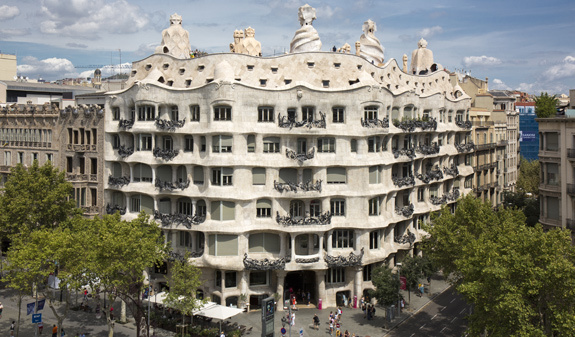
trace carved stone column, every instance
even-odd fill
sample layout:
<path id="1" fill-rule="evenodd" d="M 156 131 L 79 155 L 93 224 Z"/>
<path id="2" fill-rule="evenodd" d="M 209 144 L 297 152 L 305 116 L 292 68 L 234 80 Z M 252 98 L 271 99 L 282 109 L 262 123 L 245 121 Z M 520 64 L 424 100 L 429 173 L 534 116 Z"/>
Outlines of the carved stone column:
<path id="1" fill-rule="evenodd" d="M 325 233 L 321 233 L 319 236 L 319 253 L 320 259 L 322 259 L 324 255 L 323 252 L 324 237 Z"/>
<path id="2" fill-rule="evenodd" d="M 131 208 L 130 197 L 127 193 L 125 196 L 125 200 L 126 212 L 127 213 L 131 212 Z"/>
<path id="3" fill-rule="evenodd" d="M 283 311 L 284 303 L 284 285 L 286 273 L 286 271 L 280 270 L 275 271 L 277 279 L 276 290 L 276 291 L 280 296 L 277 305 L 277 311 Z"/>
<path id="4" fill-rule="evenodd" d="M 332 255 L 332 239 L 333 231 L 329 231 L 326 246 L 328 255 Z"/>
<path id="5" fill-rule="evenodd" d="M 226 271 L 225 270 L 221 270 L 221 295 L 220 304 L 225 306 L 225 275 Z"/>
<path id="6" fill-rule="evenodd" d="M 358 302 L 362 295 L 363 275 L 363 267 L 359 266 L 358 266 L 356 267 L 355 267 L 354 288 L 354 295 L 358 297 Z"/>
<path id="7" fill-rule="evenodd" d="M 326 296 L 327 298 L 327 295 L 325 287 L 325 280 L 326 270 L 319 270 L 317 271 L 316 272 L 316 278 L 318 293 L 317 292 L 318 298 L 318 299 L 322 299 L 323 307 L 326 307 L 328 302 Z"/>
<path id="8" fill-rule="evenodd" d="M 248 279 L 249 271 L 248 271 L 244 269 L 240 273 L 240 280 L 239 285 L 240 295 L 245 295 L 247 299 L 248 304 L 249 303 L 248 286 Z"/>
<path id="9" fill-rule="evenodd" d="M 131 182 L 132 184 L 134 175 L 133 172 L 133 165 L 129 165 L 130 183 Z"/>
<path id="10" fill-rule="evenodd" d="M 290 232 L 291 248 L 291 261 L 294 262 L 295 262 L 296 255 L 295 242 L 296 234 L 291 234 Z"/>
<path id="11" fill-rule="evenodd" d="M 286 250 L 287 246 L 286 239 L 286 233 L 280 233 L 280 257 L 286 257 Z"/>

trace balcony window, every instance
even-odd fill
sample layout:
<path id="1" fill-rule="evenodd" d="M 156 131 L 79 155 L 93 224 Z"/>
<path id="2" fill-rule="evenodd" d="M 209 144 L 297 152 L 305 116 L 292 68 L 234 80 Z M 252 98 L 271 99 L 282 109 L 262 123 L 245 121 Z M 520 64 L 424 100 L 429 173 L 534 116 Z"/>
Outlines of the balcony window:
<path id="1" fill-rule="evenodd" d="M 199 122 L 200 120 L 200 109 L 199 105 L 190 105 L 189 110 L 190 108 L 190 120 L 195 122 Z"/>
<path id="2" fill-rule="evenodd" d="M 345 108 L 343 107 L 333 107 L 332 110 L 332 115 L 333 117 L 332 122 L 335 123 L 345 123 Z"/>
<path id="3" fill-rule="evenodd" d="M 259 107 L 258 110 L 258 122 L 274 122 L 274 108 L 272 107 Z"/>
<path id="4" fill-rule="evenodd" d="M 113 120 L 120 120 L 120 108 L 118 107 L 113 107 L 112 110 Z"/>
<path id="5" fill-rule="evenodd" d="M 196 185 L 203 185 L 204 183 L 204 168 L 201 166 L 195 166 L 193 170 L 193 183 Z"/>
<path id="6" fill-rule="evenodd" d="M 372 250 L 379 249 L 380 234 L 378 230 L 370 232 L 369 243 L 370 241 L 370 247 L 368 247 Z"/>
<path id="7" fill-rule="evenodd" d="M 208 254 L 214 256 L 238 256 L 238 236 L 236 235 L 217 234 L 208 235 Z"/>
<path id="8" fill-rule="evenodd" d="M 309 213 L 311 217 L 319 217 L 321 214 L 321 204 L 319 200 L 312 200 L 310 203 Z"/>
<path id="9" fill-rule="evenodd" d="M 319 138 L 318 141 L 318 152 L 323 153 L 335 153 L 335 138 Z"/>
<path id="10" fill-rule="evenodd" d="M 193 206 L 192 202 L 190 198 L 181 198 L 177 200 L 177 211 L 178 213 L 190 216 L 194 215 L 193 214 Z"/>
<path id="11" fill-rule="evenodd" d="M 187 152 L 193 152 L 193 145 L 194 143 L 193 136 L 185 136 L 184 141 L 184 151 Z"/>
<path id="12" fill-rule="evenodd" d="M 222 168 L 213 168 L 212 171 L 212 185 L 219 186 L 229 186 L 233 185 L 232 181 L 233 175 L 233 168 L 224 167 Z"/>
<path id="13" fill-rule="evenodd" d="M 343 199 L 331 199 L 330 202 L 330 206 L 331 214 L 334 216 L 345 216 L 345 200 Z"/>
<path id="14" fill-rule="evenodd" d="M 211 201 L 211 216 L 212 220 L 222 221 L 233 220 L 235 219 L 235 203 L 227 201 Z"/>
<path id="15" fill-rule="evenodd" d="M 138 120 L 141 121 L 151 121 L 155 120 L 156 116 L 156 114 L 155 107 L 151 105 L 141 105 L 143 106 L 138 106 Z"/>
<path id="16" fill-rule="evenodd" d="M 346 184 L 346 168 L 344 167 L 328 167 L 327 170 L 327 184 Z"/>
<path id="17" fill-rule="evenodd" d="M 233 139 L 231 135 L 214 135 L 216 136 L 212 136 L 212 152 L 217 153 L 228 153 L 232 152 L 232 149 Z"/>
<path id="18" fill-rule="evenodd" d="M 304 205 L 303 201 L 299 200 L 292 200 L 290 203 L 290 216 L 295 218 L 296 217 L 302 217 L 304 214 Z"/>
<path id="19" fill-rule="evenodd" d="M 378 119 L 378 107 L 376 106 L 368 106 L 364 108 L 364 119 L 367 120 L 373 120 Z"/>
<path id="20" fill-rule="evenodd" d="M 255 152 L 256 144 L 255 139 L 255 135 L 248 135 L 247 138 L 247 152 L 249 153 L 253 153 Z"/>
<path id="21" fill-rule="evenodd" d="M 142 211 L 146 212 L 148 214 L 153 214 L 154 206 L 154 202 L 153 198 L 147 195 L 139 194 L 131 196 L 131 205 L 130 211 L 134 213 L 138 213 Z"/>
<path id="22" fill-rule="evenodd" d="M 558 164 L 554 163 L 546 163 L 547 183 L 549 185 L 555 185 L 555 186 L 559 185 L 559 168 Z"/>
<path id="23" fill-rule="evenodd" d="M 230 121 L 232 120 L 231 111 L 231 106 L 215 106 L 214 109 L 214 121 Z"/>
<path id="24" fill-rule="evenodd" d="M 153 146 L 153 140 L 152 135 L 148 134 L 139 134 L 138 137 L 138 142 L 137 151 L 151 151 Z"/>
<path id="25" fill-rule="evenodd" d="M 376 198 L 369 199 L 369 215 L 372 216 L 378 216 L 380 213 L 380 198 L 378 197 L 374 197 Z"/>
<path id="26" fill-rule="evenodd" d="M 302 120 L 304 121 L 308 120 L 306 121 L 312 122 L 314 119 L 314 114 L 315 108 L 311 106 L 305 106 L 307 107 L 302 107 Z"/>
<path id="27" fill-rule="evenodd" d="M 133 179 L 134 182 L 152 182 L 152 168 L 148 165 L 139 163 L 134 166 L 133 173 L 134 176 Z"/>
<path id="28" fill-rule="evenodd" d="M 376 136 L 372 136 L 367 139 L 368 147 L 368 152 L 372 153 L 379 152 L 380 152 L 380 137 Z"/>
<path id="29" fill-rule="evenodd" d="M 332 283 L 330 284 L 337 283 L 344 283 L 345 281 L 345 268 L 332 268 L 328 269 L 325 277 L 327 283 Z"/>
<path id="30" fill-rule="evenodd" d="M 259 218 L 270 218 L 271 216 L 272 205 L 271 200 L 267 199 L 258 199 L 256 205 L 256 216 Z"/>
<path id="31" fill-rule="evenodd" d="M 278 137 L 265 137 L 263 140 L 263 152 L 266 153 L 279 153 L 280 151 L 280 138 Z"/>
<path id="32" fill-rule="evenodd" d="M 249 235 L 248 244 L 248 252 L 253 253 L 280 253 L 280 239 L 279 235 L 275 234 L 267 233 L 255 233 Z"/>
<path id="33" fill-rule="evenodd" d="M 298 177 L 297 179 L 298 174 L 297 169 L 293 168 L 281 168 L 279 172 L 279 179 L 280 183 L 297 183 L 298 181 Z"/>
<path id="34" fill-rule="evenodd" d="M 334 230 L 332 234 L 332 248 L 354 248 L 354 234 L 353 230 Z"/>

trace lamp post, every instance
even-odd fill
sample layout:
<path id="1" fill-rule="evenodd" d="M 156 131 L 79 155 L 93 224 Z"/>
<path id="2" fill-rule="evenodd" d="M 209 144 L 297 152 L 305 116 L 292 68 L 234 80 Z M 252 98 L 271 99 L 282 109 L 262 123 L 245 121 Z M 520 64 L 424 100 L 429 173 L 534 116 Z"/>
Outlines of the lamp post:
<path id="1" fill-rule="evenodd" d="M 400 272 L 402 264 L 403 263 L 396 263 L 397 268 L 398 272 L 397 271 L 398 279 L 398 300 L 397 311 L 397 315 L 399 318 L 401 311 L 401 294 L 400 296 L 401 282 Z"/>

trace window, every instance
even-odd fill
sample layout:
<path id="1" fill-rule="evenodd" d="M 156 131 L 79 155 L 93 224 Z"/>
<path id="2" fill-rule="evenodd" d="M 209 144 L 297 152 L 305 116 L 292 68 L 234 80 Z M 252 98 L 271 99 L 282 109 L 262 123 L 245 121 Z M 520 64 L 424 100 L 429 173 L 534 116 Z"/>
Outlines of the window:
<path id="1" fill-rule="evenodd" d="M 448 112 L 448 123 L 451 123 L 452 122 L 452 118 L 453 112 L 454 111 L 450 110 Z"/>
<path id="2" fill-rule="evenodd" d="M 199 122 L 200 120 L 200 109 L 199 105 L 190 105 L 189 110 L 190 108 L 190 120 L 195 122 Z"/>
<path id="3" fill-rule="evenodd" d="M 131 198 L 131 205 L 130 211 L 133 212 L 138 213 L 142 211 L 144 211 L 148 214 L 153 214 L 154 205 L 154 201 L 152 197 L 146 195 L 138 194 L 137 195 L 133 195 Z"/>
<path id="4" fill-rule="evenodd" d="M 38 160 L 38 154 L 37 152 L 33 152 L 31 155 L 31 160 L 32 164 L 35 160 Z"/>
<path id="5" fill-rule="evenodd" d="M 173 105 L 169 107 L 170 117 L 172 121 L 176 121 L 179 120 L 179 110 L 177 105 Z"/>
<path id="6" fill-rule="evenodd" d="M 47 153 L 46 156 L 46 161 L 51 161 L 52 163 L 53 159 L 53 154 L 49 153 Z M 7 165 L 11 165 L 9 164 L 4 164 Z"/>
<path id="7" fill-rule="evenodd" d="M 215 106 L 214 109 L 214 121 L 231 121 L 231 107 L 229 106 Z"/>
<path id="8" fill-rule="evenodd" d="M 221 271 L 217 270 L 215 274 L 215 286 L 217 287 L 221 287 L 222 274 Z M 215 303 L 219 303 L 221 301 L 219 301 Z"/>
<path id="9" fill-rule="evenodd" d="M 343 199 L 331 199 L 330 202 L 330 206 L 331 214 L 334 216 L 345 216 L 345 200 Z"/>
<path id="10" fill-rule="evenodd" d="M 354 246 L 354 232 L 351 230 L 334 230 L 332 233 L 332 248 L 353 248 Z"/>
<path id="11" fill-rule="evenodd" d="M 137 150 L 140 151 L 151 151 L 153 146 L 153 140 L 152 135 L 148 134 L 139 134 L 138 137 L 138 143 Z"/>
<path id="12" fill-rule="evenodd" d="M 333 107 L 332 110 L 333 119 L 332 120 L 333 123 L 345 123 L 345 108 L 343 107 Z"/>
<path id="13" fill-rule="evenodd" d="M 258 110 L 258 122 L 274 122 L 274 108 L 272 107 L 259 107 Z"/>
<path id="14" fill-rule="evenodd" d="M 345 281 L 345 268 L 331 268 L 327 270 L 326 277 L 326 282 L 329 283 L 344 283 Z"/>
<path id="15" fill-rule="evenodd" d="M 330 81 L 328 80 L 322 80 L 322 86 L 325 88 L 329 88 L 329 85 Z"/>
<path id="16" fill-rule="evenodd" d="M 550 151 L 558 151 L 559 149 L 559 140 L 558 133 L 546 133 L 546 140 L 545 144 L 546 146 L 545 150 Z"/>
<path id="17" fill-rule="evenodd" d="M 17 164 L 24 164 L 24 152 L 18 152 L 17 155 Z"/>
<path id="18" fill-rule="evenodd" d="M 117 134 L 113 134 L 112 137 L 112 148 L 114 149 L 118 149 L 120 146 L 121 145 L 120 140 L 120 136 Z"/>
<path id="19" fill-rule="evenodd" d="M 185 136 L 184 141 L 184 151 L 187 152 L 193 152 L 193 145 L 194 143 L 193 136 Z"/>
<path id="20" fill-rule="evenodd" d="M 344 167 L 328 167 L 327 170 L 327 183 L 330 184 L 346 184 L 346 168 Z"/>
<path id="21" fill-rule="evenodd" d="M 380 137 L 376 136 L 371 136 L 373 137 L 368 137 L 368 141 L 367 139 L 368 145 L 368 152 L 374 153 L 375 152 L 380 152 Z"/>
<path id="22" fill-rule="evenodd" d="M 180 231 L 179 234 L 179 246 L 192 248 L 192 242 L 190 233 L 182 231 Z"/>
<path id="23" fill-rule="evenodd" d="M 559 198 L 555 197 L 546 197 L 547 205 L 547 218 L 556 220 L 560 220 L 559 203 Z"/>
<path id="24" fill-rule="evenodd" d="M 74 191 L 76 203 L 76 207 L 81 207 L 86 206 L 86 188 L 75 188 Z"/>
<path id="25" fill-rule="evenodd" d="M 177 200 L 177 213 L 186 215 L 190 216 L 193 215 L 193 205 L 190 198 L 181 198 Z"/>
<path id="26" fill-rule="evenodd" d="M 112 110 L 113 120 L 119 120 L 120 118 L 120 108 L 118 107 L 113 107 Z"/>
<path id="27" fill-rule="evenodd" d="M 378 107 L 376 106 L 368 106 L 364 108 L 364 119 L 367 120 L 371 120 L 378 119 Z"/>
<path id="28" fill-rule="evenodd" d="M 90 188 L 91 198 L 91 206 L 96 206 L 97 204 L 97 189 L 95 188 Z"/>
<path id="29" fill-rule="evenodd" d="M 143 106 L 138 106 L 138 120 L 143 121 L 153 121 L 155 118 L 155 107 L 150 105 L 141 105 Z"/>
<path id="30" fill-rule="evenodd" d="M 81 157 L 77 159 L 79 159 L 79 168 L 80 174 L 85 174 L 85 158 Z"/>
<path id="31" fill-rule="evenodd" d="M 472 163 L 472 156 L 474 155 L 470 154 L 466 154 L 465 157 L 465 165 L 470 165 L 471 167 Z"/>
<path id="32" fill-rule="evenodd" d="M 278 137 L 265 137 L 263 140 L 263 152 L 266 153 L 279 153 L 280 151 L 280 138 Z"/>
<path id="33" fill-rule="evenodd" d="M 272 203 L 271 205 L 271 200 L 267 199 L 258 199 L 256 205 L 256 210 L 257 208 L 256 216 L 259 218 L 270 218 L 271 216 L 271 209 Z"/>
<path id="34" fill-rule="evenodd" d="M 9 151 L 5 151 L 4 154 L 4 165 L 9 166 L 13 165 L 12 164 L 11 157 L 11 152 Z"/>
<path id="35" fill-rule="evenodd" d="M 205 152 L 206 150 L 206 138 L 205 136 L 201 136 L 200 139 L 200 152 Z"/>
<path id="36" fill-rule="evenodd" d="M 266 172 L 265 168 L 257 167 L 256 168 L 252 168 L 252 184 L 255 185 L 265 185 L 266 177 Z"/>
<path id="37" fill-rule="evenodd" d="M 546 167 L 547 183 L 549 185 L 559 185 L 559 177 L 558 172 L 559 174 L 559 168 L 558 164 L 554 163 L 546 163 Z"/>
<path id="38" fill-rule="evenodd" d="M 212 220 L 217 220 L 221 221 L 234 220 L 235 216 L 235 203 L 227 201 L 211 201 L 211 214 Z"/>
<path id="39" fill-rule="evenodd" d="M 208 236 L 208 254 L 214 256 L 238 256 L 238 235 L 213 234 Z"/>
<path id="40" fill-rule="evenodd" d="M 318 138 L 318 152 L 325 153 L 335 153 L 335 138 L 328 137 L 330 138 Z"/>
<path id="41" fill-rule="evenodd" d="M 302 217 L 304 212 L 304 205 L 303 201 L 299 200 L 292 200 L 290 203 L 290 216 L 293 217 Z"/>
<path id="42" fill-rule="evenodd" d="M 134 178 L 133 177 L 134 182 L 152 182 L 152 171 L 151 167 L 145 164 L 141 164 L 139 163 L 135 165 L 133 170 Z"/>
<path id="43" fill-rule="evenodd" d="M 289 168 L 281 168 L 279 172 L 279 179 L 280 183 L 292 183 L 297 184 L 298 180 L 298 174 L 297 169 Z"/>
<path id="44" fill-rule="evenodd" d="M 213 168 L 212 171 L 212 185 L 223 186 L 230 186 L 234 183 L 232 183 L 233 172 L 233 168 L 230 168 L 224 167 L 222 168 Z"/>
<path id="45" fill-rule="evenodd" d="M 380 198 L 378 197 L 374 197 L 376 198 L 369 199 L 369 215 L 372 216 L 378 216 L 380 213 Z"/>
<path id="46" fill-rule="evenodd" d="M 417 191 L 417 198 L 418 202 L 423 202 L 424 200 L 424 190 L 426 190 L 422 187 L 419 187 Z"/>
<path id="47" fill-rule="evenodd" d="M 311 217 L 319 217 L 321 214 L 321 205 L 319 200 L 312 200 L 310 203 L 309 213 Z"/>
<path id="48" fill-rule="evenodd" d="M 381 177 L 381 167 L 379 166 L 373 166 L 369 167 L 369 184 L 378 184 L 382 182 Z"/>
<path id="49" fill-rule="evenodd" d="M 233 288 L 237 286 L 237 272 L 233 271 L 226 271 L 225 274 L 225 288 Z"/>
<path id="50" fill-rule="evenodd" d="M 297 141 L 297 149 L 296 149 L 298 154 L 303 154 L 307 153 L 307 139 L 303 138 L 298 138 Z"/>
<path id="51" fill-rule="evenodd" d="M 368 264 L 370 265 L 365 265 L 363 268 L 363 280 L 364 282 L 368 282 L 372 280 L 372 272 L 374 268 L 375 270 L 375 264 Z"/>
<path id="52" fill-rule="evenodd" d="M 232 147 L 233 139 L 231 135 L 214 135 L 216 136 L 212 136 L 212 152 L 217 153 L 228 153 L 232 152 Z"/>
<path id="53" fill-rule="evenodd" d="M 302 107 L 302 120 L 310 122 L 314 120 L 314 112 L 315 108 L 310 106 L 305 106 L 307 107 Z"/>
<path id="54" fill-rule="evenodd" d="M 255 140 L 255 135 L 248 135 L 247 138 L 247 152 L 250 153 L 254 153 L 255 151 L 255 145 L 256 147 Z"/>
<path id="55" fill-rule="evenodd" d="M 69 173 L 73 173 L 73 157 L 66 157 L 66 172 Z"/>
<path id="56" fill-rule="evenodd" d="M 92 174 L 96 174 L 98 173 L 97 170 L 98 165 L 97 162 L 98 159 L 96 158 L 90 158 L 91 169 L 90 173 Z"/>
<path id="57" fill-rule="evenodd" d="M 350 142 L 350 151 L 353 153 L 357 153 L 357 140 L 355 139 L 351 139 Z"/>
<path id="58" fill-rule="evenodd" d="M 379 231 L 375 230 L 377 231 L 374 231 L 370 232 L 369 237 L 370 242 L 370 246 L 369 248 L 373 250 L 378 249 L 379 249 L 380 235 Z"/>
<path id="59" fill-rule="evenodd" d="M 423 120 L 425 120 L 429 119 L 429 118 L 431 114 L 431 110 L 424 110 L 423 113 Z"/>
<path id="60" fill-rule="evenodd" d="M 269 283 L 268 281 L 269 277 L 269 272 L 267 271 L 260 271 L 252 270 L 251 272 L 250 270 L 249 281 L 249 286 L 267 285 Z"/>
<path id="61" fill-rule="evenodd" d="M 255 233 L 249 235 L 248 244 L 249 245 L 248 250 L 251 253 L 280 253 L 280 239 L 279 235 L 270 233 Z"/>
<path id="62" fill-rule="evenodd" d="M 196 185 L 203 185 L 204 183 L 204 170 L 202 166 L 195 166 L 193 170 L 193 183 Z"/>

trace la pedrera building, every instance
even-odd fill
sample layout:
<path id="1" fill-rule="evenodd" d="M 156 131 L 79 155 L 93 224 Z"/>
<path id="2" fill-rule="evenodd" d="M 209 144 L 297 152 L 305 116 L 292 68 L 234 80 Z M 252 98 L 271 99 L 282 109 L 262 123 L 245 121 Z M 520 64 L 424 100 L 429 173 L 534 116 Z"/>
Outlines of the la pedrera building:
<path id="1" fill-rule="evenodd" d="M 181 17 L 173 15 L 155 54 L 134 63 L 126 89 L 107 93 L 105 124 L 106 201 L 108 214 L 118 211 L 127 219 L 135 218 L 140 211 L 148 212 L 162 228 L 178 259 L 189 251 L 192 261 L 202 270 L 205 281 L 199 294 L 222 304 L 258 306 L 262 297 L 275 295 L 280 304 L 291 294 L 309 293 L 313 305 L 322 300 L 323 307 L 351 303 L 372 288 L 371 271 L 380 264 L 394 265 L 408 255 L 421 254 L 419 246 L 425 233 L 420 225 L 444 205 L 453 208 L 458 197 L 471 191 L 473 169 L 464 157 L 475 149 L 470 141 L 471 125 L 468 118 L 470 100 L 446 70 L 434 62 L 426 41 L 420 40 L 409 67 L 405 55 L 400 66 L 393 58 L 384 62 L 383 47 L 375 35 L 375 22 L 365 22 L 353 53 L 348 43 L 337 51 L 321 51 L 321 38 L 312 24 L 316 11 L 307 5 L 299 9 L 300 26 L 291 42 L 289 54 L 261 58 L 261 47 L 252 28 L 234 32 L 230 52 L 191 58 L 188 34 L 181 26 Z M 155 287 L 168 285 L 169 265 L 150 274 Z"/>

